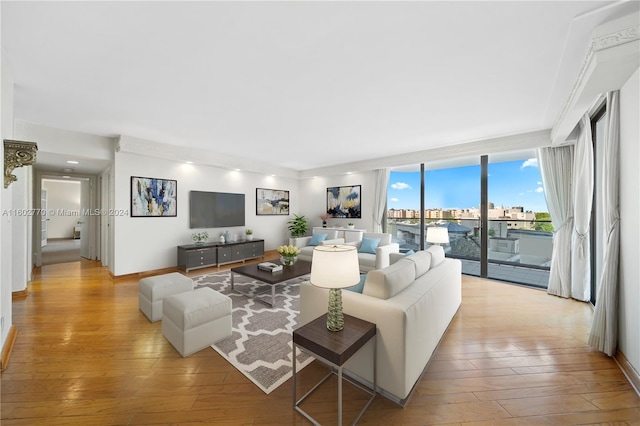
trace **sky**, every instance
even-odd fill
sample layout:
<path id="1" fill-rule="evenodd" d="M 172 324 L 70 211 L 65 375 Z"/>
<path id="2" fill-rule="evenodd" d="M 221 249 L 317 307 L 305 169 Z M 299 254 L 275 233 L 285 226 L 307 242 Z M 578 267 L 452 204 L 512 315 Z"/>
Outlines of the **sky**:
<path id="1" fill-rule="evenodd" d="M 548 212 L 546 205 L 537 159 L 530 159 L 489 164 L 488 199 L 497 207 L 502 206 L 506 207 L 523 206 L 525 211 Z M 480 165 L 426 171 L 425 184 L 426 189 L 425 204 L 426 209 L 436 208 L 451 209 L 479 208 L 480 198 Z M 388 192 L 388 209 L 420 209 L 420 172 L 397 172 L 391 171 Z"/>

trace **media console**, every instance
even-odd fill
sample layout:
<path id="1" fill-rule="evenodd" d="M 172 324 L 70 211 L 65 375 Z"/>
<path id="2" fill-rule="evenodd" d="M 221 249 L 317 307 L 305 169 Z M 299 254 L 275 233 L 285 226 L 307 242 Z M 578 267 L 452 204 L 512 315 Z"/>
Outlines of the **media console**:
<path id="1" fill-rule="evenodd" d="M 200 245 L 193 244 L 177 246 L 178 260 L 178 268 L 182 269 L 188 272 L 193 269 L 215 266 L 219 266 L 225 264 L 239 262 L 244 262 L 245 260 L 264 256 L 264 240 L 259 239 L 248 241 L 242 241 L 226 243 L 217 243 L 213 242 Z"/>

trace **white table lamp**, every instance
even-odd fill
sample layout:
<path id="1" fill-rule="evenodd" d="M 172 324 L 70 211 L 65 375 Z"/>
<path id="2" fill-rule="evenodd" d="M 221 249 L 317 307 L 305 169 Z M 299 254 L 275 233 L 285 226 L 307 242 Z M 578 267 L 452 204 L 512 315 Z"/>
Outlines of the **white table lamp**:
<path id="1" fill-rule="evenodd" d="M 448 227 L 443 227 L 433 226 L 431 227 L 427 227 L 426 242 L 439 245 L 442 244 L 448 244 L 449 242 Z"/>
<path id="2" fill-rule="evenodd" d="M 313 249 L 310 283 L 318 287 L 330 289 L 327 322 L 327 329 L 331 331 L 341 331 L 344 327 L 344 319 L 342 307 L 341 289 L 352 286 L 359 283 L 360 277 L 359 266 L 356 247 L 348 245 L 318 245 Z"/>

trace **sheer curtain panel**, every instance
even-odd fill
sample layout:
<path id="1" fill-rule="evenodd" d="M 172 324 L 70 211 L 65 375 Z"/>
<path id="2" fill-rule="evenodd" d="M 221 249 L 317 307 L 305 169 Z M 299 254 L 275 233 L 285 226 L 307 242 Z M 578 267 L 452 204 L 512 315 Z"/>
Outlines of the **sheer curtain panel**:
<path id="1" fill-rule="evenodd" d="M 538 159 L 546 201 L 555 231 L 554 236 L 548 291 L 549 294 L 565 297 L 571 297 L 571 234 L 573 227 L 573 200 L 571 188 L 574 150 L 573 146 L 538 148 Z"/>
<path id="2" fill-rule="evenodd" d="M 373 232 L 379 233 L 383 232 L 382 222 L 386 206 L 387 188 L 390 176 L 390 168 L 385 168 L 383 169 L 377 169 L 373 171 L 374 173 L 375 186 L 374 190 L 373 211 Z"/>
<path id="3" fill-rule="evenodd" d="M 603 155 L 604 159 L 602 207 L 603 211 L 606 240 L 604 263 L 598 289 L 595 309 L 588 341 L 589 345 L 610 356 L 615 354 L 617 342 L 618 296 L 618 275 L 620 232 L 619 203 L 619 138 L 620 134 L 619 117 L 619 91 L 607 92 L 607 114 Z"/>
<path id="4" fill-rule="evenodd" d="M 571 283 L 572 289 L 571 296 L 577 300 L 586 301 L 590 300 L 591 273 L 590 238 L 589 234 L 593 195 L 594 175 L 593 147 L 590 117 L 586 114 L 581 118 L 579 135 L 574 148 L 573 189 L 573 200 L 574 222 L 571 244 Z"/>

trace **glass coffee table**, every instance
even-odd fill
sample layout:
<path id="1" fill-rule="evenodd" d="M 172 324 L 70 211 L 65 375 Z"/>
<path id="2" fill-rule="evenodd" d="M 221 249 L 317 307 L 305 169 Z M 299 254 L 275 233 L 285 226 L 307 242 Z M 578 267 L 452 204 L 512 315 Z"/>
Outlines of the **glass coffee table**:
<path id="1" fill-rule="evenodd" d="M 283 266 L 283 271 L 274 272 L 266 271 L 259 269 L 257 263 L 238 267 L 231 268 L 231 287 L 232 291 L 243 294 L 271 307 L 273 307 L 275 302 L 275 291 L 276 285 L 280 284 L 290 279 L 310 274 L 311 270 L 311 262 L 299 260 L 292 266 Z M 241 275 L 255 279 L 264 283 L 267 287 L 263 290 L 253 294 L 249 294 L 234 287 L 234 274 Z M 268 291 L 271 290 L 271 303 L 260 298 L 255 297 Z M 272 263 L 281 264 L 277 259 Z"/>

